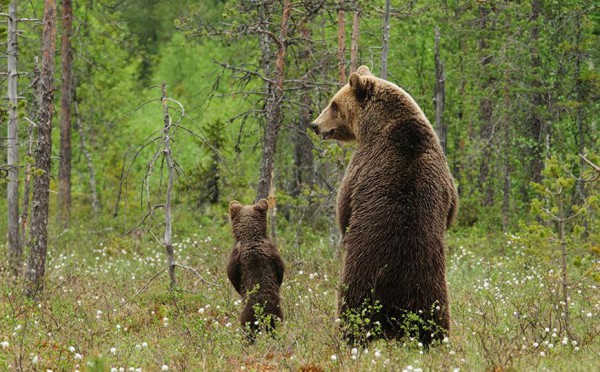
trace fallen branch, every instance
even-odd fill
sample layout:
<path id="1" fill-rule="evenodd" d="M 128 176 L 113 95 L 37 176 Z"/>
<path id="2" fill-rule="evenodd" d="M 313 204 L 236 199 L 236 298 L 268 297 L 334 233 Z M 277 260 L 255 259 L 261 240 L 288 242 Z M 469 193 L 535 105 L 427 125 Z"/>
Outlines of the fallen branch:
<path id="1" fill-rule="evenodd" d="M 176 263 L 173 265 L 190 271 L 197 275 L 200 278 L 194 284 L 195 287 L 199 281 L 201 281 L 205 284 L 215 286 L 218 284 L 210 281 L 209 281 L 202 276 L 198 271 L 190 267 Z"/>

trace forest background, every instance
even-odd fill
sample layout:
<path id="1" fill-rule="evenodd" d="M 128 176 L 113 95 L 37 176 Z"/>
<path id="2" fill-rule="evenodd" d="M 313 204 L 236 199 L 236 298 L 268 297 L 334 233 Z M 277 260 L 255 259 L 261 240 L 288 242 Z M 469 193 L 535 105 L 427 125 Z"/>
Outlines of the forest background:
<path id="1" fill-rule="evenodd" d="M 0 120 L 5 131 L 0 162 L 0 209 L 9 219 L 0 218 L 1 245 L 0 366 L 10 369 L 101 370 L 114 368 L 235 369 L 449 369 L 484 370 L 593 368 L 599 359 L 600 269 L 599 175 L 600 10 L 594 1 L 363 1 L 359 0 L 161 1 L 2 1 L 0 37 L 8 41 L 0 59 L 9 67 L 0 82 L 7 95 L 0 105 Z M 351 72 L 361 65 L 405 88 L 419 103 L 439 134 L 460 194 L 459 219 L 448 236 L 448 273 L 454 326 L 449 341 L 426 353 L 414 341 L 378 343 L 354 350 L 341 341 L 335 319 L 335 296 L 340 260 L 334 198 L 353 147 L 321 141 L 306 129 Z M 288 268 L 282 291 L 286 321 L 277 340 L 265 338 L 249 349 L 237 330 L 240 302 L 223 272 L 232 242 L 227 212 L 230 199 L 252 204 L 258 197 L 269 197 L 271 233 L 278 244 Z M 42 210 L 44 189 L 49 198 L 45 224 Z M 49 173 L 38 163 L 47 152 Z M 47 44 L 53 34 L 56 56 Z M 45 187 L 34 184 L 48 175 Z"/>

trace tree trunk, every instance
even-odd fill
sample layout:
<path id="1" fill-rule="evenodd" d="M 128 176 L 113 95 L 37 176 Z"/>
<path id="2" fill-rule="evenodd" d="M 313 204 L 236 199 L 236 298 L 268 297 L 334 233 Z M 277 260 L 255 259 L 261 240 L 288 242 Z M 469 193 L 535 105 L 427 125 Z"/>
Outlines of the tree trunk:
<path id="1" fill-rule="evenodd" d="M 28 245 L 30 252 L 26 274 L 26 280 L 25 295 L 30 298 L 36 298 L 43 288 L 47 245 L 47 232 L 49 205 L 49 192 L 52 140 L 51 136 L 54 89 L 54 75 L 55 39 L 56 31 L 55 27 L 56 7 L 55 0 L 44 0 L 44 12 L 42 38 L 42 59 L 39 96 L 39 119 L 38 140 L 35 155 L 35 166 L 39 174 L 35 176 L 33 191 L 32 214 L 30 232 L 30 241 Z"/>
<path id="2" fill-rule="evenodd" d="M 579 10 L 575 18 L 575 49 L 574 51 L 576 55 L 575 60 L 575 91 L 577 104 L 576 109 L 576 119 L 578 134 L 578 146 L 579 154 L 584 154 L 586 143 L 586 130 L 583 118 L 585 106 L 584 103 L 585 98 L 584 93 L 584 86 L 585 82 L 583 80 L 581 71 L 583 55 L 582 46 L 581 14 L 580 14 Z M 582 159 L 581 164 L 583 168 L 584 164 Z M 582 198 L 586 198 L 583 194 Z"/>
<path id="3" fill-rule="evenodd" d="M 271 238 L 275 244 L 277 240 L 277 222 L 276 220 L 277 216 L 277 212 L 275 194 L 274 171 L 273 169 L 273 173 L 271 177 L 271 182 L 268 197 L 267 197 L 269 209 L 268 208 L 270 224 L 271 232 Z"/>
<path id="4" fill-rule="evenodd" d="M 346 84 L 347 80 L 345 68 L 346 41 L 345 32 L 345 0 L 339 0 L 338 5 L 338 82 L 341 87 Z"/>
<path id="5" fill-rule="evenodd" d="M 490 66 L 492 58 L 487 49 L 488 47 L 485 32 L 488 28 L 488 17 L 490 13 L 485 4 L 479 5 L 480 25 L 480 30 L 482 33 L 479 40 L 478 47 L 481 59 L 482 81 L 481 92 L 483 96 L 480 100 L 479 106 L 480 118 L 480 140 L 482 152 L 479 175 L 479 188 L 485 191 L 484 205 L 489 206 L 493 205 L 493 186 L 490 182 L 490 168 L 492 151 L 493 109 L 493 104 L 491 99 L 489 90 L 493 84 L 493 80 L 490 70 Z"/>
<path id="6" fill-rule="evenodd" d="M 17 65 L 18 48 L 17 41 L 17 0 L 12 0 L 9 5 L 8 22 L 7 59 L 7 90 L 8 102 L 7 155 L 8 177 L 7 191 L 8 223 L 9 264 L 15 276 L 19 276 L 21 269 L 21 263 L 23 251 L 19 233 L 19 199 L 18 150 L 18 118 L 17 105 L 18 93 L 17 82 L 18 78 Z"/>
<path id="7" fill-rule="evenodd" d="M 313 121 L 311 106 L 312 101 L 308 84 L 312 75 L 308 67 L 303 76 L 305 76 L 305 83 L 302 88 L 300 95 L 299 124 L 296 130 L 292 131 L 292 138 L 294 145 L 294 176 L 291 193 L 292 197 L 298 197 L 306 186 L 312 189 L 312 184 L 314 180 L 312 148 L 312 142 L 308 136 L 307 131 L 311 122 Z M 308 40 L 313 36 L 311 30 L 308 26 L 308 19 L 304 18 L 300 26 L 300 32 L 303 39 Z M 306 43 L 299 56 L 301 61 L 308 61 L 311 54 L 312 43 Z"/>
<path id="8" fill-rule="evenodd" d="M 176 266 L 172 241 L 172 221 L 171 214 L 172 194 L 175 169 L 170 145 L 171 141 L 170 132 L 171 124 L 171 120 L 168 109 L 166 90 L 166 85 L 163 81 L 162 86 L 162 94 L 161 101 L 163 106 L 164 118 L 163 138 L 164 154 L 167 165 L 168 179 L 165 208 L 165 230 L 163 243 L 165 247 L 169 264 L 170 288 L 172 292 L 176 286 L 175 265 Z"/>
<path id="9" fill-rule="evenodd" d="M 25 167 L 23 201 L 21 219 L 21 245 L 24 246 L 28 245 L 27 232 L 28 228 L 29 216 L 30 195 L 31 191 L 31 183 L 32 165 L 30 160 Z M 38 102 L 33 101 L 31 110 L 33 118 L 29 120 L 28 133 L 28 144 L 26 158 L 31 159 L 33 155 L 34 132 L 36 133 L 35 126 L 36 128 L 35 122 L 38 118 L 39 111 Z M 37 56 L 33 58 L 35 59 L 30 88 L 37 94 L 39 91 L 39 86 L 40 74 L 38 57 Z"/>
<path id="10" fill-rule="evenodd" d="M 360 22 L 361 8 L 357 0 L 354 0 L 354 8 L 352 28 L 351 39 L 350 65 L 350 72 L 355 72 L 358 67 L 358 53 L 360 30 Z"/>
<path id="11" fill-rule="evenodd" d="M 439 48 L 439 27 L 435 26 L 435 58 L 436 76 L 434 100 L 435 110 L 435 128 L 444 154 L 446 154 L 447 140 L 447 127 L 445 123 L 442 119 L 445 101 L 445 84 L 444 67 L 440 57 Z"/>
<path id="12" fill-rule="evenodd" d="M 20 228 L 20 243 L 22 247 L 28 244 L 27 235 L 27 231 L 29 215 L 30 196 L 31 188 L 31 175 L 32 167 L 30 162 L 28 160 L 25 170 L 24 178 L 23 197 Z M 28 159 L 32 157 L 33 152 L 34 130 L 34 124 L 30 123 L 28 127 L 28 147 L 26 156 Z"/>
<path id="13" fill-rule="evenodd" d="M 266 198 L 269 191 L 273 165 L 267 155 L 274 152 L 271 148 L 267 148 L 267 141 L 270 119 L 272 112 L 274 88 L 272 80 L 265 83 L 266 102 L 264 107 L 266 121 L 263 136 L 263 149 L 256 201 L 262 198 Z M 261 68 L 263 71 L 263 75 L 269 77 L 273 75 L 272 70 L 272 56 L 269 31 L 271 21 L 272 3 L 266 0 L 261 5 L 258 11 L 260 19 L 258 23 L 260 32 L 259 36 L 259 40 L 261 51 Z"/>
<path id="14" fill-rule="evenodd" d="M 569 294 L 568 271 L 567 273 L 568 265 L 567 239 L 566 234 L 566 223 L 569 217 L 568 214 L 569 212 L 565 210 L 565 205 L 564 200 L 566 196 L 562 187 L 557 179 L 557 189 L 561 191 L 556 194 L 556 201 L 558 212 L 557 221 L 558 225 L 559 241 L 561 249 L 561 271 L 562 297 L 562 301 L 564 316 L 565 329 L 569 339 L 574 339 L 573 335 L 571 331 L 569 312 Z"/>
<path id="15" fill-rule="evenodd" d="M 277 40 L 278 48 L 276 55 L 275 71 L 274 76 L 274 86 L 270 89 L 266 106 L 267 126 L 264 133 L 263 144 L 262 158 L 260 170 L 260 176 L 256 200 L 268 197 L 273 173 L 277 141 L 282 119 L 281 110 L 283 95 L 284 67 L 286 48 L 285 44 L 287 36 L 288 26 L 288 22 L 290 15 L 291 5 L 289 0 L 284 1 L 283 9 L 280 34 Z"/>
<path id="16" fill-rule="evenodd" d="M 71 0 L 62 0 L 62 29 L 61 52 L 61 74 L 62 78 L 61 89 L 60 139 L 60 163 L 58 177 L 58 181 L 59 219 L 62 226 L 66 227 L 70 218 L 71 200 L 71 119 L 72 83 L 72 61 L 71 38 L 73 13 Z"/>
<path id="17" fill-rule="evenodd" d="M 388 71 L 388 61 L 389 41 L 389 37 L 390 25 L 389 25 L 391 9 L 391 0 L 386 0 L 385 5 L 385 10 L 383 24 L 383 39 L 381 59 L 381 67 L 382 65 L 381 78 L 383 79 L 387 79 Z"/>
<path id="18" fill-rule="evenodd" d="M 465 137 L 471 142 L 472 137 L 472 124 L 471 120 L 463 121 L 465 106 L 465 102 L 459 99 L 456 118 L 458 123 L 466 126 L 466 136 L 456 135 L 453 136 L 455 147 L 455 154 L 458 154 L 458 160 L 455 156 L 454 167 L 454 175 L 456 178 L 457 184 L 457 190 L 459 197 L 463 195 L 464 185 L 463 179 L 471 181 L 472 179 L 470 170 L 465 172 L 467 165 L 463 155 L 466 153 L 466 144 Z M 459 57 L 458 67 L 460 76 L 460 81 L 458 91 L 459 97 L 464 97 L 466 91 L 467 79 L 465 69 L 464 58 Z M 459 56 L 467 55 L 466 50 L 466 44 L 463 38 L 459 36 L 458 45 Z"/>
<path id="19" fill-rule="evenodd" d="M 504 100 L 503 104 L 504 108 L 504 118 L 503 122 L 504 140 L 504 175 L 502 209 L 502 231 L 507 233 L 510 220 L 510 213 L 511 167 L 511 158 L 509 155 L 512 148 L 510 130 L 510 100 L 509 89 L 510 81 L 509 66 L 507 65 L 504 72 L 504 87 L 503 92 Z M 507 45 L 504 45 L 504 58 L 508 61 Z M 508 31 L 510 23 L 508 17 L 505 26 L 505 31 Z"/>

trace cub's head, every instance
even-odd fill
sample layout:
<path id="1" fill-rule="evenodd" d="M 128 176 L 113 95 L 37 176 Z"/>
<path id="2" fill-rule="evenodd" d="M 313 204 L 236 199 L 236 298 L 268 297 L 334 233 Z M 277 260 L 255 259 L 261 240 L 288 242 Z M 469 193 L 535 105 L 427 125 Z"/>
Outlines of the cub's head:
<path id="1" fill-rule="evenodd" d="M 261 239 L 267 237 L 267 218 L 268 204 L 266 199 L 260 199 L 255 205 L 243 205 L 237 201 L 231 201 L 229 205 L 229 211 L 233 233 L 237 240 L 252 240 Z"/>
<path id="2" fill-rule="evenodd" d="M 311 125 L 316 134 L 322 136 L 323 139 L 333 139 L 346 142 L 350 142 L 355 140 L 358 129 L 358 125 L 361 112 L 373 89 L 373 81 L 365 77 L 373 76 L 366 66 L 361 66 L 358 70 L 350 75 L 349 82 L 336 93 L 328 105 Z"/>

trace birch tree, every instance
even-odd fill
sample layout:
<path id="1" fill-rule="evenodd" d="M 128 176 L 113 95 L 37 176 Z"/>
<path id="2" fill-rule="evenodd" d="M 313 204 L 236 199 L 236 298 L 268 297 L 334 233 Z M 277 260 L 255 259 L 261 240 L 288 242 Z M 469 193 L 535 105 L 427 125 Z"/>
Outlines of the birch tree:
<path id="1" fill-rule="evenodd" d="M 17 66 L 18 51 L 17 38 L 17 0 L 14 0 L 9 3 L 8 23 L 7 58 L 7 86 L 8 108 L 7 145 L 8 149 L 7 159 L 8 177 L 7 193 L 8 211 L 8 233 L 9 255 L 9 264 L 13 271 L 14 275 L 19 275 L 22 255 L 22 248 L 19 236 L 19 202 L 18 147 L 18 133 L 17 129 L 18 123 L 17 105 L 18 93 L 18 86 L 17 81 L 18 77 Z"/>
<path id="2" fill-rule="evenodd" d="M 447 140 L 447 128 L 446 124 L 443 120 L 443 115 L 445 100 L 445 80 L 444 67 L 440 57 L 439 46 L 439 41 L 440 37 L 439 32 L 439 27 L 435 26 L 435 69 L 436 73 L 434 101 L 435 111 L 435 128 L 444 154 L 446 154 Z"/>
<path id="3" fill-rule="evenodd" d="M 387 79 L 388 71 L 388 63 L 389 41 L 389 34 L 390 28 L 389 21 L 390 23 L 391 4 L 391 0 L 386 0 L 385 4 L 385 8 L 383 22 L 383 38 L 381 58 L 381 72 L 380 77 L 383 79 Z"/>

